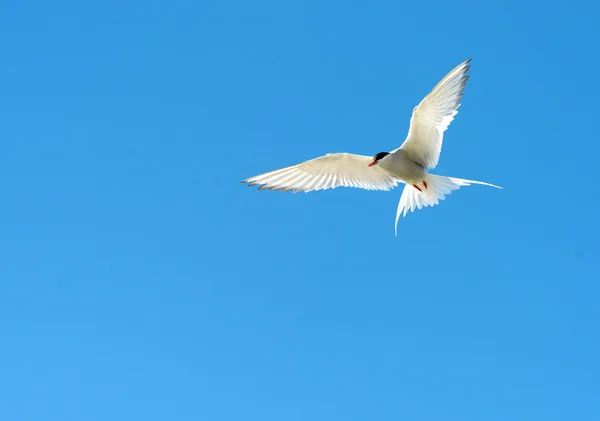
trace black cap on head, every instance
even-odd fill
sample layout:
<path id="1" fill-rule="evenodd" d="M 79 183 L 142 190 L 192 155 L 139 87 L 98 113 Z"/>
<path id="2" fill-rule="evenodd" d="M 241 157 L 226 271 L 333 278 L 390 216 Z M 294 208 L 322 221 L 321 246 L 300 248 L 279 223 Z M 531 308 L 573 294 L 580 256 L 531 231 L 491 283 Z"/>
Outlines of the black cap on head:
<path id="1" fill-rule="evenodd" d="M 373 158 L 374 161 L 378 161 L 382 159 L 390 153 L 387 152 L 378 152 Z"/>

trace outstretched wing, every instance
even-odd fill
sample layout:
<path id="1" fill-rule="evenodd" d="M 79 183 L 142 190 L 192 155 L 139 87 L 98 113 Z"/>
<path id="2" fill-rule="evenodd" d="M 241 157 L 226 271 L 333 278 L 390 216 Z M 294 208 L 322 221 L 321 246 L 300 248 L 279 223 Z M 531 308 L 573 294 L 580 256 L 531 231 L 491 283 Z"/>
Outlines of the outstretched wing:
<path id="1" fill-rule="evenodd" d="M 433 169 L 438 163 L 443 141 L 443 135 L 457 113 L 464 88 L 469 77 L 466 73 L 469 69 L 470 58 L 458 66 L 445 76 L 421 102 L 413 111 L 407 138 L 400 148 L 405 151 L 412 160 L 420 164 L 427 169 Z"/>
<path id="2" fill-rule="evenodd" d="M 298 164 L 245 179 L 241 183 L 247 183 L 251 186 L 256 185 L 262 185 L 259 190 L 265 189 L 297 192 L 302 191 L 306 192 L 341 187 L 352 187 L 370 190 L 391 190 L 401 181 L 393 175 L 377 165 L 369 167 L 372 158 L 367 156 L 345 153 L 333 153 Z"/>

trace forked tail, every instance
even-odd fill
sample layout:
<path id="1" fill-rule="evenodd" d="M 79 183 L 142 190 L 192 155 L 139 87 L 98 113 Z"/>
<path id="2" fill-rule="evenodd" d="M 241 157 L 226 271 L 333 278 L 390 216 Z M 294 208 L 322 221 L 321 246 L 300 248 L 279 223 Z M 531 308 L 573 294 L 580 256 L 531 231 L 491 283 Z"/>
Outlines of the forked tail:
<path id="1" fill-rule="evenodd" d="M 491 184 L 483 182 L 471 180 L 427 174 L 425 180 L 417 185 L 406 184 L 402 194 L 398 205 L 395 223 L 395 233 L 397 236 L 397 224 L 401 214 L 405 217 L 409 211 L 413 212 L 416 208 L 420 209 L 424 207 L 432 206 L 436 205 L 454 190 L 456 190 L 463 186 L 467 186 L 471 184 L 477 184 L 489 186 L 501 189 L 501 187 Z"/>

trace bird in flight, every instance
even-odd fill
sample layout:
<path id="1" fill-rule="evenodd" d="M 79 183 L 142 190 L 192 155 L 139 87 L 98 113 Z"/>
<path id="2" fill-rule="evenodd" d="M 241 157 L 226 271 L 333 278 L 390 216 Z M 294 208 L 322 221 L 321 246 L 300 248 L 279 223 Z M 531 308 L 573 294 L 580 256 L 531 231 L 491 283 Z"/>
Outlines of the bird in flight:
<path id="1" fill-rule="evenodd" d="M 473 184 L 477 184 L 500 188 L 502 187 L 483 182 L 431 174 L 427 171 L 435 168 L 438 163 L 443 141 L 443 135 L 457 113 L 466 83 L 468 79 L 469 59 L 451 70 L 413 110 L 407 137 L 400 147 L 390 152 L 379 152 L 372 157 L 348 153 L 331 153 L 302 163 L 248 178 L 241 182 L 251 186 L 260 185 L 259 191 L 265 189 L 297 192 L 302 191 L 306 192 L 341 187 L 352 187 L 370 190 L 391 190 L 400 183 L 406 183 L 398 205 L 395 222 L 395 235 L 400 216 L 421 208 L 436 205 L 454 190 Z"/>

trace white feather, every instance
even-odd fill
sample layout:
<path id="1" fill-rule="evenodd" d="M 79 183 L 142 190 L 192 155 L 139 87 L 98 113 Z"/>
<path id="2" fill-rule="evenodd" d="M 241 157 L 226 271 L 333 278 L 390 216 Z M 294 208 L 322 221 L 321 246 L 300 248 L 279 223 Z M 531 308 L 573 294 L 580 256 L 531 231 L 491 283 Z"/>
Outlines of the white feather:
<path id="1" fill-rule="evenodd" d="M 413 161 L 417 162 L 427 169 L 433 169 L 438 163 L 442 147 L 443 135 L 457 113 L 464 88 L 469 77 L 466 74 L 469 69 L 470 58 L 455 68 L 443 78 L 413 111 L 407 138 L 400 148 L 406 152 Z"/>
<path id="2" fill-rule="evenodd" d="M 386 191 L 395 188 L 400 181 L 397 177 L 377 165 L 369 166 L 372 161 L 372 157 L 346 153 L 333 153 L 295 165 L 248 178 L 241 182 L 251 185 L 262 185 L 259 189 L 281 190 L 285 192 L 290 190 L 307 192 L 312 191 L 330 189 L 338 187 L 354 187 L 369 190 L 382 190 Z"/>

